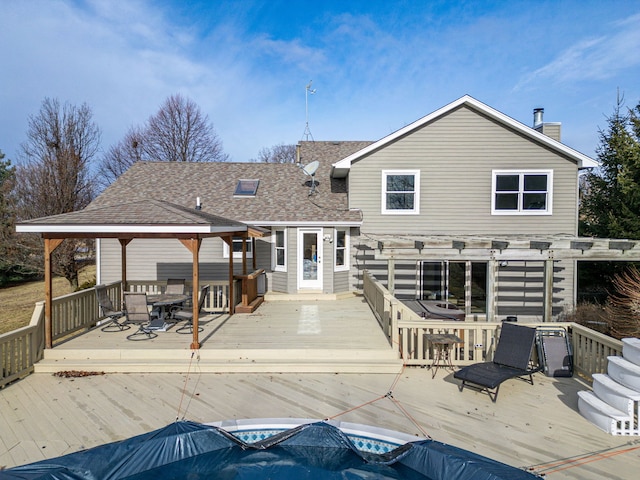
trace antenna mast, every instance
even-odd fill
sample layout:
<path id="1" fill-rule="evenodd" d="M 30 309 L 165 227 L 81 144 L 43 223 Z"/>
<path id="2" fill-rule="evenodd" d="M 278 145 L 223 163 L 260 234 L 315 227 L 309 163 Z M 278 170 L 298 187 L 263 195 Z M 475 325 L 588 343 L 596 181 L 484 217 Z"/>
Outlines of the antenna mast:
<path id="1" fill-rule="evenodd" d="M 305 111 L 306 123 L 305 130 L 303 135 L 306 141 L 308 141 L 310 136 L 312 141 L 314 141 L 313 135 L 312 135 L 309 127 L 308 114 L 308 97 L 310 93 L 312 95 L 316 93 L 316 89 L 311 89 L 312 80 L 306 85 L 305 94 Z"/>

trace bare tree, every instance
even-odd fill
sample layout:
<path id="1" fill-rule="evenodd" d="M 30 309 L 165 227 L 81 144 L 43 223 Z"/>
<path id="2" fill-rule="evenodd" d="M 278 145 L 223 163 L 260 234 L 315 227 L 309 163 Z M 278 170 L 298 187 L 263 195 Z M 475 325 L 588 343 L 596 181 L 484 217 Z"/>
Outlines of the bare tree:
<path id="1" fill-rule="evenodd" d="M 251 160 L 255 162 L 272 163 L 296 163 L 296 146 L 292 144 L 281 144 L 283 143 L 272 146 L 263 148 L 259 151 L 257 160 Z"/>
<path id="2" fill-rule="evenodd" d="M 610 335 L 619 339 L 629 337 L 636 337 L 640 335 L 640 271 L 634 267 L 628 268 L 628 270 L 616 275 L 612 282 L 616 292 L 608 297 L 608 304 L 606 308 L 610 331 Z"/>
<path id="3" fill-rule="evenodd" d="M 144 142 L 142 147 L 149 158 L 164 161 L 191 162 L 228 161 L 228 155 L 223 152 L 222 143 L 218 138 L 207 116 L 202 114 L 201 110 L 195 102 L 176 93 L 168 98 L 157 113 L 148 120 Z"/>
<path id="4" fill-rule="evenodd" d="M 144 155 L 142 148 L 144 134 L 139 127 L 131 127 L 122 140 L 108 149 L 101 162 L 100 168 L 100 172 L 97 178 L 98 183 L 103 187 L 107 187 L 128 169 L 134 163 L 143 159 Z"/>
<path id="5" fill-rule="evenodd" d="M 101 174 L 100 183 L 106 187 L 134 163 L 141 160 L 146 161 L 207 162 L 215 161 L 223 162 L 228 160 L 228 156 L 223 150 L 222 142 L 218 137 L 207 115 L 204 115 L 197 104 L 177 93 L 166 99 L 156 114 L 150 117 L 143 127 L 133 127 L 127 133 L 124 139 L 108 150 L 101 163 Z"/>
<path id="6" fill-rule="evenodd" d="M 101 133 L 97 125 L 93 122 L 91 109 L 85 104 L 79 107 L 65 103 L 62 107 L 58 100 L 46 98 L 43 102 L 38 114 L 29 118 L 27 140 L 22 144 L 19 157 L 21 161 L 16 170 L 16 195 L 18 219 L 29 219 L 71 212 L 85 208 L 93 198 L 95 190 L 94 181 L 90 172 L 90 164 L 98 151 Z M 73 286 L 77 287 L 79 266 L 75 260 L 76 245 L 72 242 L 66 242 L 56 250 L 54 257 L 54 272 L 65 277 Z M 42 249 L 38 252 L 33 251 L 30 256 L 42 259 Z"/>

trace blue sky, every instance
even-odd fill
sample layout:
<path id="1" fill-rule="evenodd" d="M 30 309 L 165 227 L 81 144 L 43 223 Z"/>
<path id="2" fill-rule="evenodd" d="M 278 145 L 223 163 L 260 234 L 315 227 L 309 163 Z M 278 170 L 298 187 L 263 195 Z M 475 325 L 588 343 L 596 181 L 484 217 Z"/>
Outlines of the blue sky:
<path id="1" fill-rule="evenodd" d="M 45 96 L 76 104 L 88 103 L 102 132 L 102 151 L 121 139 L 130 126 L 142 124 L 170 94 L 180 93 L 194 100 L 211 119 L 227 153 L 237 162 L 257 157 L 260 148 L 303 140 L 305 128 L 305 88 L 311 79 L 316 93 L 309 96 L 309 126 L 314 140 L 377 140 L 467 93 L 527 125 L 532 125 L 534 107 L 545 107 L 545 121 L 563 123 L 563 143 L 594 157 L 600 128 L 606 128 L 606 117 L 613 112 L 618 88 L 631 108 L 640 101 L 640 1 L 601 0 L 475 1 L 233 1 L 1 0 L 0 9 L 0 149 L 15 162 L 26 132 L 29 115 L 36 115 Z"/>

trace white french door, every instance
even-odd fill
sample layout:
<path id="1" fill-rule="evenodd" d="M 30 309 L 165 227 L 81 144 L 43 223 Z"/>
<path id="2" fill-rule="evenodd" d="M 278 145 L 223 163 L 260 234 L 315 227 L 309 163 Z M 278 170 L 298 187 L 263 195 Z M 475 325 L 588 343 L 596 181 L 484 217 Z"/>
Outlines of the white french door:
<path id="1" fill-rule="evenodd" d="M 323 285 L 322 274 L 322 228 L 300 228 L 298 231 L 298 289 L 307 289 L 322 290 Z"/>

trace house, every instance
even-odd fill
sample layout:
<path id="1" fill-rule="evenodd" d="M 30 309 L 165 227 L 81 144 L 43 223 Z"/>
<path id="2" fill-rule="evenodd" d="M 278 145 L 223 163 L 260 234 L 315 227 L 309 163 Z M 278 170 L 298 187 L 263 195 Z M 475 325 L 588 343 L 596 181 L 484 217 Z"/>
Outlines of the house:
<path id="1" fill-rule="evenodd" d="M 574 304 L 576 259 L 592 250 L 578 240 L 578 176 L 581 169 L 597 166 L 594 160 L 560 143 L 560 124 L 543 123 L 541 109 L 536 110 L 533 129 L 467 95 L 375 142 L 301 142 L 298 146 L 299 164 L 137 162 L 89 206 L 87 210 L 152 199 L 170 202 L 269 230 L 271 235 L 245 243 L 246 252 L 258 269 L 265 269 L 267 292 L 335 294 L 360 290 L 363 269 L 369 269 L 400 299 L 448 302 L 464 312 L 467 320 L 514 316 L 548 319 Z M 136 239 L 128 245 L 127 268 L 129 279 L 152 280 L 191 275 L 192 266 L 190 253 L 173 248 L 174 239 Z M 244 242 L 239 237 L 231 249 L 221 238 L 205 238 L 200 251 L 200 278 L 204 280 L 226 280 L 230 255 L 237 259 L 235 268 L 239 270 Z M 98 283 L 120 280 L 120 247 L 116 239 L 98 239 Z"/>

